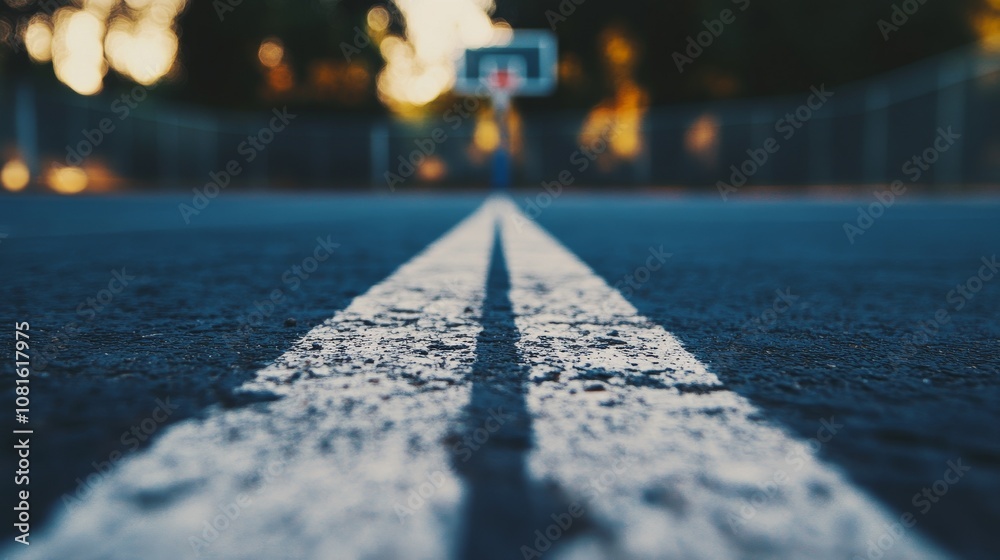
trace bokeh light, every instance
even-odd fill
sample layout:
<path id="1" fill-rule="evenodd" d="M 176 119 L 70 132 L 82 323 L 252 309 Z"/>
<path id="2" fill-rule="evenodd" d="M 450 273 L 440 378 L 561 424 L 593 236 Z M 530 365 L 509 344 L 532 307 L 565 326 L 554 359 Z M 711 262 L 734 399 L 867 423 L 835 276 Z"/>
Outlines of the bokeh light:
<path id="1" fill-rule="evenodd" d="M 379 33 L 386 31 L 388 29 L 391 19 L 389 11 L 383 6 L 379 5 L 370 9 L 366 17 L 367 24 L 370 30 L 374 32 Z"/>
<path id="2" fill-rule="evenodd" d="M 60 194 L 70 195 L 79 193 L 85 190 L 88 185 L 88 177 L 86 172 L 82 168 L 71 166 L 66 166 L 52 165 L 46 174 L 45 183 L 54 191 Z"/>
<path id="3" fill-rule="evenodd" d="M 150 18 L 135 22 L 123 17 L 118 17 L 113 20 L 105 41 L 105 47 L 108 58 L 115 70 L 131 78 L 142 85 L 151 85 L 169 72 L 175 60 L 178 47 L 177 37 L 171 29 L 160 24 Z"/>
<path id="4" fill-rule="evenodd" d="M 719 140 L 720 121 L 714 115 L 706 113 L 696 118 L 686 132 L 684 138 L 684 143 L 686 151 L 701 161 L 707 164 L 714 164 L 716 157 Z"/>
<path id="5" fill-rule="evenodd" d="M 26 188 L 30 180 L 30 170 L 24 161 L 20 159 L 14 159 L 7 162 L 0 171 L 0 184 L 7 190 L 11 192 L 18 192 Z"/>
<path id="6" fill-rule="evenodd" d="M 295 78 L 291 68 L 288 64 L 280 63 L 275 67 L 270 69 L 267 76 L 267 82 L 268 86 L 273 92 L 280 93 L 284 93 L 292 90 L 295 84 Z"/>
<path id="7" fill-rule="evenodd" d="M 482 152 L 491 153 L 499 147 L 501 140 L 499 127 L 490 113 L 483 113 L 489 116 L 477 118 L 476 124 L 473 136 L 473 142 L 476 149 Z"/>
<path id="8" fill-rule="evenodd" d="M 51 61 L 57 78 L 80 95 L 92 95 L 101 91 L 104 77 L 109 68 L 143 85 L 151 85 L 168 74 L 175 64 L 178 50 L 178 39 L 175 27 L 176 19 L 186 6 L 187 0 L 84 0 L 78 5 L 63 6 L 54 13 L 51 22 L 43 15 L 35 16 L 24 29 L 22 38 L 32 59 L 37 62 Z"/>
<path id="9" fill-rule="evenodd" d="M 582 63 L 579 57 L 572 53 L 566 53 L 561 55 L 558 66 L 558 77 L 560 83 L 572 87 L 578 87 L 582 84 L 585 77 Z"/>
<path id="10" fill-rule="evenodd" d="M 614 91 L 610 98 L 603 101 L 593 108 L 585 120 L 579 136 L 581 145 L 590 146 L 603 140 L 608 142 L 609 150 L 599 158 L 599 164 L 606 168 L 618 161 L 635 159 L 643 153 L 643 123 L 648 106 L 648 93 L 635 80 L 633 76 L 638 59 L 638 46 L 625 30 L 617 26 L 611 26 L 603 31 L 598 40 L 606 72 L 610 77 Z"/>
<path id="11" fill-rule="evenodd" d="M 51 61 L 52 57 L 52 49 L 53 31 L 48 17 L 43 15 L 36 15 L 30 21 L 24 32 L 24 40 L 25 46 L 30 58 L 36 62 L 42 63 Z"/>
<path id="12" fill-rule="evenodd" d="M 107 70 L 101 39 L 105 33 L 104 22 L 91 12 L 70 8 L 64 8 L 56 11 L 52 50 L 52 57 L 55 73 L 58 79 L 81 95 L 93 95 L 102 90 L 103 78 Z"/>
<path id="13" fill-rule="evenodd" d="M 447 172 L 447 167 L 445 163 L 440 157 L 432 155 L 426 158 L 419 166 L 417 170 L 417 175 L 420 180 L 427 182 L 438 182 L 446 176 Z"/>
<path id="14" fill-rule="evenodd" d="M 1000 0 L 987 0 L 986 5 L 972 15 L 971 25 L 975 33 L 984 47 L 991 50 L 1000 50 Z"/>
<path id="15" fill-rule="evenodd" d="M 494 24 L 489 15 L 496 9 L 493 0 L 397 0 L 396 4 L 405 21 L 406 36 L 386 35 L 380 39 L 379 50 L 386 63 L 377 80 L 378 98 L 391 109 L 402 114 L 430 103 L 452 88 L 455 80 L 454 65 L 456 57 L 466 48 L 483 46 L 501 41 L 510 35 L 510 26 L 503 22 Z"/>
<path id="16" fill-rule="evenodd" d="M 261 64 L 268 68 L 275 68 L 283 61 L 284 55 L 284 48 L 280 40 L 273 38 L 268 38 L 261 42 L 258 52 L 258 58 Z"/>

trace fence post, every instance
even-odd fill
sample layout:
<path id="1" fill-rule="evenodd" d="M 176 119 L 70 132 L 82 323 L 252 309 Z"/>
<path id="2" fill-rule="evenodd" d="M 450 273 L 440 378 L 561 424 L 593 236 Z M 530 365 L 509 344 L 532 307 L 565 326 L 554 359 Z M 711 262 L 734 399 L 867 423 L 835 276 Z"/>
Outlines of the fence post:
<path id="1" fill-rule="evenodd" d="M 808 157 L 809 166 L 808 179 L 812 184 L 821 184 L 826 185 L 832 183 L 831 152 L 832 148 L 831 135 L 832 130 L 831 122 L 835 122 L 835 115 L 828 117 L 820 116 L 814 117 L 815 121 L 810 124 L 809 132 Z M 831 106 L 825 109 L 831 113 L 835 112 L 835 107 Z"/>
<path id="2" fill-rule="evenodd" d="M 387 125 L 382 121 L 372 125 L 370 131 L 370 178 L 372 190 L 381 190 L 381 187 L 384 183 L 384 173 L 389 169 L 389 133 Z"/>
<path id="3" fill-rule="evenodd" d="M 747 148 L 755 150 L 761 149 L 769 137 L 769 129 L 768 125 L 775 121 L 774 116 L 770 108 L 759 108 L 752 111 L 751 116 L 751 145 Z M 774 168 L 773 155 L 764 165 L 760 166 L 756 175 L 754 183 L 759 186 L 769 186 L 773 185 L 774 179 Z M 748 155 L 744 153 L 740 157 Z"/>
<path id="4" fill-rule="evenodd" d="M 178 153 L 178 119 L 172 116 L 165 119 L 156 119 L 155 124 L 157 130 L 159 169 L 160 167 L 160 186 L 165 187 L 178 187 L 180 182 L 179 178 Z"/>
<path id="5" fill-rule="evenodd" d="M 649 187 L 651 182 L 651 170 L 652 138 L 650 127 L 648 124 L 648 116 L 644 116 L 639 119 L 638 128 L 639 126 L 640 151 L 635 164 L 635 179 L 639 187 Z"/>
<path id="6" fill-rule="evenodd" d="M 950 126 L 959 134 L 964 136 L 969 132 L 965 129 L 966 91 L 966 82 L 970 76 L 968 61 L 960 57 L 942 61 L 938 69 L 938 84 L 936 117 L 938 126 L 946 128 Z M 935 183 L 953 189 L 958 187 L 962 181 L 963 173 L 963 141 L 959 141 L 950 147 L 948 153 L 943 154 L 933 173 Z"/>
<path id="7" fill-rule="evenodd" d="M 865 97 L 865 110 L 862 142 L 864 162 L 863 172 L 865 181 L 870 184 L 884 183 L 885 178 L 889 137 L 888 136 L 888 109 L 890 97 L 887 87 L 880 83 L 876 83 L 868 86 Z"/>
<path id="8" fill-rule="evenodd" d="M 38 149 L 36 100 L 33 86 L 28 81 L 21 81 L 16 88 L 14 108 L 15 114 L 15 129 L 16 145 L 21 157 L 23 157 L 30 171 L 31 176 L 37 180 L 41 171 Z"/>

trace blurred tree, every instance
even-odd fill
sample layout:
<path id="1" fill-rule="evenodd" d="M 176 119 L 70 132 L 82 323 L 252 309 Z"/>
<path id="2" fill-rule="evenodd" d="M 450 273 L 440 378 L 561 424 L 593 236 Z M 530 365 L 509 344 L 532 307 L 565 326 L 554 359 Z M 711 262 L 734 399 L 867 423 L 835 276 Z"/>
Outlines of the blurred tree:
<path id="1" fill-rule="evenodd" d="M 585 1 L 577 6 L 570 0 L 547 0 L 536 8 L 533 0 L 515 0 L 503 3 L 500 10 L 518 14 L 550 10 L 559 13 L 560 6 L 573 5 L 576 11 L 557 22 L 561 53 L 582 53 L 587 76 L 599 77 L 599 61 L 596 53 L 598 32 L 614 23 L 623 23 L 644 47 L 639 78 L 650 91 L 653 105 L 716 98 L 766 95 L 800 91 L 820 82 L 834 85 L 861 79 L 974 41 L 971 14 L 974 8 L 988 4 L 988 0 L 953 0 L 946 2 L 928 0 L 886 41 L 877 21 L 891 19 L 894 5 L 902 5 L 904 0 L 844 0 L 837 2 L 790 0 L 677 0 L 669 2 Z M 690 39 L 696 41 L 699 33 L 715 29 L 723 10 L 732 10 L 731 23 L 722 25 L 722 30 L 691 64 L 684 65 L 680 73 L 673 54 L 685 55 Z M 535 15 L 528 25 L 548 26 Z M 588 92 L 591 97 L 601 88 L 589 83 Z M 520 5 L 518 10 L 506 7 L 510 4 Z M 525 24 L 512 19 L 515 27 Z"/>
<path id="2" fill-rule="evenodd" d="M 607 97 L 614 86 L 601 57 L 598 37 L 612 25 L 625 31 L 640 48 L 635 76 L 653 105 L 709 99 L 777 94 L 803 90 L 819 82 L 832 86 L 864 78 L 976 40 L 974 15 L 989 6 L 990 0 L 844 0 L 837 2 L 790 0 L 676 0 L 668 2 L 641 0 L 499 0 L 493 17 L 505 19 L 516 28 L 555 28 L 559 36 L 564 79 L 556 96 L 524 102 L 524 109 L 586 108 Z M 277 99 L 302 105 L 357 111 L 382 111 L 374 93 L 374 78 L 382 63 L 377 48 L 367 44 L 345 56 L 344 44 L 353 45 L 368 31 L 364 20 L 369 9 L 380 2 L 369 0 L 191 0 L 178 21 L 180 39 L 179 70 L 174 84 L 157 92 L 191 103 L 238 108 L 273 104 Z M 74 4 L 71 0 L 0 0 L 0 36 L 8 45 L 0 56 L 0 72 L 7 76 L 37 71 L 24 52 L 10 48 L 30 17 L 52 5 Z M 878 20 L 891 21 L 894 9 L 908 1 L 920 8 L 887 37 Z M 257 55 L 263 41 L 272 39 L 282 46 L 282 56 L 275 67 L 266 67 Z M 703 31 L 711 34 L 711 44 L 685 52 Z M 720 22 L 724 9 L 733 11 L 730 23 Z M 692 60 L 678 70 L 677 53 Z"/>
<path id="3" fill-rule="evenodd" d="M 181 20 L 181 56 L 186 84 L 182 96 L 191 101 L 230 106 L 256 105 L 273 100 L 267 94 L 267 73 L 257 56 L 261 43 L 268 38 L 276 38 L 284 46 L 286 66 L 295 87 L 300 91 L 316 73 L 317 61 L 323 61 L 336 72 L 343 72 L 347 61 L 341 44 L 346 41 L 353 43 L 356 35 L 365 33 L 365 14 L 375 2 L 354 0 L 267 0 L 235 4 L 234 0 L 193 1 Z M 379 108 L 373 96 L 347 103 L 333 96 L 289 95 L 299 105 L 341 105 L 354 110 Z M 380 62 L 376 50 L 370 48 L 361 50 L 351 61 L 371 69 L 367 76 L 359 77 L 371 82 Z"/>

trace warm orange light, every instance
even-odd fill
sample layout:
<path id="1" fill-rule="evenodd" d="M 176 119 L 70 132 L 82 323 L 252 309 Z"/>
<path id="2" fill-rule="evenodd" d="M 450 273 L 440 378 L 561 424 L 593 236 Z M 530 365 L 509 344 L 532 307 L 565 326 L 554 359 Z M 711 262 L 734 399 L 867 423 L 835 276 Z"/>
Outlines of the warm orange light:
<path id="1" fill-rule="evenodd" d="M 79 167 L 67 166 L 52 166 L 46 175 L 46 182 L 51 189 L 60 194 L 76 194 L 86 189 L 88 185 L 88 177 L 85 171 Z"/>
<path id="2" fill-rule="evenodd" d="M 268 84 L 271 89 L 277 92 L 286 92 L 292 89 L 294 85 L 294 76 L 290 68 L 287 64 L 282 63 L 268 72 Z"/>
<path id="3" fill-rule="evenodd" d="M 344 82 L 337 95 L 341 101 L 350 104 L 357 104 L 363 101 L 365 96 L 368 92 L 371 81 L 371 77 L 366 67 L 356 63 L 349 64 L 344 72 Z"/>
<path id="4" fill-rule="evenodd" d="M 339 78 L 338 67 L 332 62 L 328 60 L 320 60 L 312 63 L 309 68 L 311 86 L 319 93 L 326 94 L 335 92 L 339 83 Z"/>
<path id="5" fill-rule="evenodd" d="M 973 25 L 983 45 L 991 49 L 996 49 L 1000 48 L 1000 14 L 993 12 L 988 13 L 982 13 L 976 16 L 973 22 Z"/>
<path id="6" fill-rule="evenodd" d="M 560 82 L 576 86 L 581 83 L 583 76 L 583 70 L 582 65 L 578 57 L 571 53 L 561 56 L 558 67 L 559 79 Z"/>
<path id="7" fill-rule="evenodd" d="M 479 151 L 488 153 L 492 152 L 498 148 L 501 140 L 500 131 L 492 116 L 486 116 L 477 120 L 476 126 L 473 135 L 473 141 L 475 146 Z"/>
<path id="8" fill-rule="evenodd" d="M 607 58 L 612 64 L 621 65 L 628 64 L 633 59 L 634 53 L 634 49 L 630 41 L 618 34 L 612 34 L 607 39 L 605 45 L 605 51 Z"/>
<path id="9" fill-rule="evenodd" d="M 988 0 L 984 5 L 971 14 L 970 25 L 973 30 L 980 40 L 981 45 L 987 49 L 992 50 L 1000 50 L 1000 0 Z"/>
<path id="10" fill-rule="evenodd" d="M 273 38 L 263 40 L 258 50 L 258 58 L 262 65 L 269 68 L 275 68 L 281 63 L 284 57 L 285 50 L 280 40 Z"/>
<path id="11" fill-rule="evenodd" d="M 582 145 L 591 146 L 607 142 L 608 150 L 606 156 L 599 159 L 599 165 L 606 168 L 620 160 L 634 160 L 644 152 L 643 123 L 648 104 L 648 93 L 632 78 L 638 50 L 634 42 L 621 28 L 613 26 L 606 29 L 600 36 L 605 67 L 610 75 L 615 90 L 613 96 L 597 105 L 588 116 L 581 130 L 579 138 Z"/>
<path id="12" fill-rule="evenodd" d="M 708 114 L 704 114 L 695 120 L 685 133 L 685 149 L 694 156 L 704 161 L 709 162 L 714 160 L 716 150 L 718 143 L 719 121 L 714 115 Z"/>
<path id="13" fill-rule="evenodd" d="M 19 159 L 14 159 L 6 163 L 0 171 L 0 182 L 7 191 L 14 192 L 18 192 L 24 189 L 28 184 L 30 180 L 30 171 L 25 162 Z"/>
<path id="14" fill-rule="evenodd" d="M 362 83 L 367 89 L 367 84 L 370 79 L 370 75 L 368 71 L 364 66 L 357 64 L 350 64 L 347 69 L 346 73 L 346 77 L 349 82 L 358 83 Z"/>
<path id="15" fill-rule="evenodd" d="M 638 122 L 634 121 L 623 123 L 619 123 L 619 127 L 617 131 L 617 135 L 613 136 L 610 144 L 612 153 L 624 159 L 634 159 L 641 153 L 643 144 L 642 143 L 641 129 Z"/>
<path id="16" fill-rule="evenodd" d="M 436 156 L 430 156 L 422 162 L 418 169 L 417 174 L 420 179 L 427 182 L 436 182 L 444 178 L 447 172 L 447 166 L 441 158 Z"/>

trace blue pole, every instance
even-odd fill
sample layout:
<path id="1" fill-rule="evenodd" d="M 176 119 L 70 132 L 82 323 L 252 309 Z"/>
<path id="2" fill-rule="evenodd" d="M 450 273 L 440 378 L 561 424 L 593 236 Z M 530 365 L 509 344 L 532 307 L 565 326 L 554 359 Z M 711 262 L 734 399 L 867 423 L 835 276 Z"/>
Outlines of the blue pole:
<path id="1" fill-rule="evenodd" d="M 493 105 L 499 133 L 500 141 L 497 149 L 494 153 L 492 161 L 492 185 L 494 191 L 504 192 L 509 190 L 511 182 L 511 162 L 509 133 L 508 129 L 507 108 L 508 100 L 500 96 L 494 96 Z"/>

